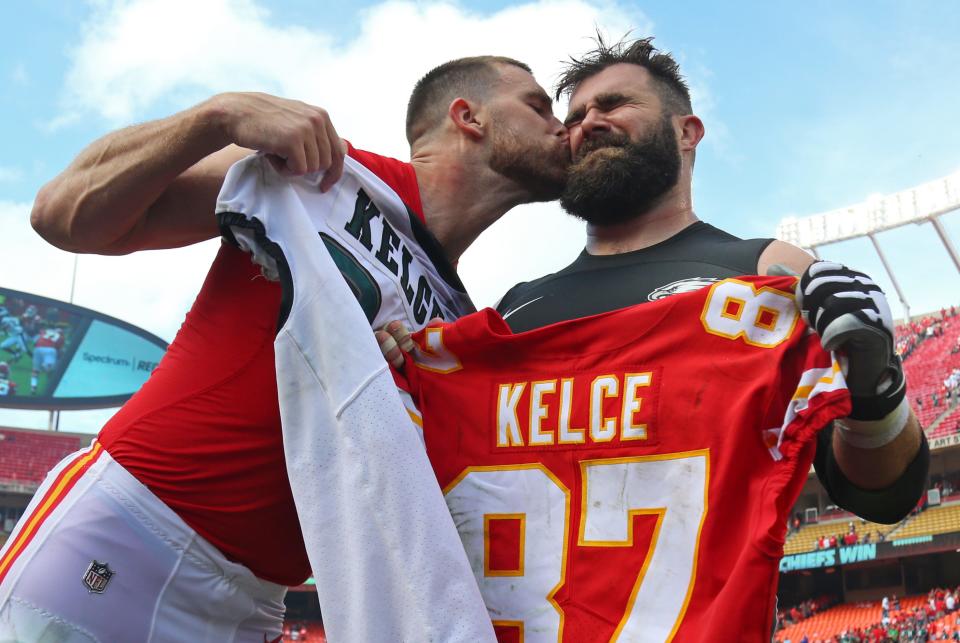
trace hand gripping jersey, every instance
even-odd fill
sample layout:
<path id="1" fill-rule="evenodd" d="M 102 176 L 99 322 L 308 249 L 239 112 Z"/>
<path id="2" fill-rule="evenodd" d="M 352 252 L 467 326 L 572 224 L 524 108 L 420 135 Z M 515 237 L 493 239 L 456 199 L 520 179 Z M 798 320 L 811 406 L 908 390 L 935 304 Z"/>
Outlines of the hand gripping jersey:
<path id="1" fill-rule="evenodd" d="M 587 643 L 605 641 L 768 641 L 787 515 L 808 473 L 814 453 L 816 430 L 849 412 L 849 396 L 838 364 L 800 320 L 792 295 L 795 278 L 749 278 L 721 280 L 712 287 L 621 310 L 514 335 L 500 316 L 489 310 L 419 333 L 415 367 L 408 364 L 406 385 L 420 410 L 427 451 L 459 530 L 500 641 Z"/>
<path id="2" fill-rule="evenodd" d="M 434 478 L 417 432 L 413 430 L 369 326 L 400 318 L 419 327 L 432 315 L 457 316 L 470 308 L 469 300 L 424 266 L 431 265 L 414 237 L 409 212 L 394 192 L 366 168 L 346 157 L 343 177 L 326 195 L 318 192 L 319 175 L 291 180 L 278 176 L 263 156 L 243 160 L 229 169 L 216 209 L 240 246 L 251 252 L 267 276 L 279 279 L 284 291 L 275 346 L 277 381 L 287 471 L 329 638 L 334 641 L 492 641 L 491 626 L 454 526 Z"/>

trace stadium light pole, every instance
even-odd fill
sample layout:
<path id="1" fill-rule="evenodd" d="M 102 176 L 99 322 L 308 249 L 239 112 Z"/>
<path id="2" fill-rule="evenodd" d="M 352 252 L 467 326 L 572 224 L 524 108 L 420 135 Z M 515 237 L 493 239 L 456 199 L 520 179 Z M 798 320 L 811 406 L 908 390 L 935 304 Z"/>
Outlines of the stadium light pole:
<path id="1" fill-rule="evenodd" d="M 960 271 L 960 259 L 943 225 L 938 216 L 931 216 L 930 220 L 953 262 L 959 273 Z"/>
<path id="2" fill-rule="evenodd" d="M 75 253 L 74 255 L 69 303 L 73 304 L 74 300 L 79 254 Z M 60 410 L 51 410 L 49 420 L 49 429 L 55 432 L 59 432 Z"/>
<path id="3" fill-rule="evenodd" d="M 906 298 L 878 242 L 874 233 L 870 231 L 867 235 L 872 243 L 897 293 L 904 310 L 904 321 L 908 323 L 911 321 L 910 308 Z"/>
<path id="4" fill-rule="evenodd" d="M 887 195 L 876 194 L 857 204 L 802 218 L 785 216 L 778 225 L 776 238 L 810 250 L 818 258 L 817 248 L 831 243 L 863 237 L 869 237 L 893 285 L 904 308 L 906 321 L 910 320 L 909 304 L 875 236 L 879 232 L 899 227 L 910 223 L 919 224 L 929 221 L 936 231 L 956 268 L 960 273 L 960 258 L 939 218 L 946 213 L 960 210 L 960 170 L 950 175 L 900 192 Z"/>
<path id="5" fill-rule="evenodd" d="M 74 299 L 76 280 L 78 266 L 78 262 L 79 254 L 75 253 L 73 265 L 71 287 L 69 301 L 70 305 L 74 303 Z"/>

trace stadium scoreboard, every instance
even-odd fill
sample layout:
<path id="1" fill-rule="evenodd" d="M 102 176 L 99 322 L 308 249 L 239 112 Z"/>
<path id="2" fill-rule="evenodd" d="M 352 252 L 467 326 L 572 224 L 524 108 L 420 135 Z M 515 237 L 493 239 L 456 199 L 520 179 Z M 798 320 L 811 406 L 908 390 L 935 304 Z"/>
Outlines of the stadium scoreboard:
<path id="1" fill-rule="evenodd" d="M 121 405 L 139 389 L 159 362 L 167 347 L 166 342 L 151 333 L 115 318 L 75 305 L 27 293 L 0 287 L 0 407 L 25 409 L 68 410 L 114 407 Z"/>

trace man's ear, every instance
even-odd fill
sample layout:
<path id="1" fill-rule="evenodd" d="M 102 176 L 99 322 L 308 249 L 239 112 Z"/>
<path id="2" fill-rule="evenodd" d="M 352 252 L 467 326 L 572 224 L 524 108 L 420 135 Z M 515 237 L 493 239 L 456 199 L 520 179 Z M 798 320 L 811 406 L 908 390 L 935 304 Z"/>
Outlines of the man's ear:
<path id="1" fill-rule="evenodd" d="M 448 108 L 448 116 L 456 128 L 462 133 L 472 139 L 478 140 L 482 139 L 485 135 L 484 127 L 478 118 L 478 105 L 462 97 L 458 97 L 452 101 Z"/>
<path id="2" fill-rule="evenodd" d="M 694 151 L 705 134 L 705 129 L 703 123 L 699 117 L 691 114 L 678 117 L 677 122 L 680 132 L 678 144 L 681 151 Z"/>

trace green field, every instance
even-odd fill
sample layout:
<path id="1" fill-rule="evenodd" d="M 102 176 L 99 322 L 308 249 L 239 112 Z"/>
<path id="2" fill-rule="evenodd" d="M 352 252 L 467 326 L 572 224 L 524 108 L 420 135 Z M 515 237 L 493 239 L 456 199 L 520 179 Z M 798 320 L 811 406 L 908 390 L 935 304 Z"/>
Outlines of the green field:
<path id="1" fill-rule="evenodd" d="M 0 361 L 6 361 L 10 368 L 10 379 L 17 385 L 17 395 L 22 396 L 30 396 L 30 381 L 32 366 L 32 357 L 24 352 L 17 362 L 12 361 L 12 355 L 6 351 L 0 351 Z M 47 379 L 47 373 L 40 373 L 39 380 L 38 393 L 44 393 Z"/>
<path id="2" fill-rule="evenodd" d="M 10 379 L 17 385 L 17 395 L 29 397 L 31 393 L 30 382 L 33 361 L 31 354 L 23 353 L 18 361 L 14 362 L 13 357 L 10 353 L 4 350 L 0 350 L 0 361 L 5 361 L 10 367 Z M 46 390 L 48 374 L 42 371 L 38 378 L 38 395 L 50 394 Z M 0 333 L 0 341 L 6 338 L 5 334 Z M 28 345 L 32 348 L 32 344 L 28 342 Z"/>

